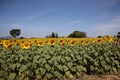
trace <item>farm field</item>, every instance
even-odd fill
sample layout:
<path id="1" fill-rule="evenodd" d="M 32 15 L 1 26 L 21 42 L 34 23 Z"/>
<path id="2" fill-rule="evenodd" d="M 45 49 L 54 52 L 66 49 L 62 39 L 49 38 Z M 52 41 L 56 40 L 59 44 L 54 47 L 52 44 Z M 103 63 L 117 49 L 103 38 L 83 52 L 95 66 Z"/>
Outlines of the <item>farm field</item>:
<path id="1" fill-rule="evenodd" d="M 111 36 L 107 37 L 99 38 L 47 38 L 27 39 L 18 39 L 4 40 L 0 40 L 0 80 L 89 80 L 99 80 L 97 79 L 104 80 L 106 79 L 111 80 L 119 80 L 120 76 L 119 77 L 120 71 L 120 49 L 119 40 L 118 38 L 114 38 Z M 109 76 L 109 75 L 113 75 L 114 76 Z"/>

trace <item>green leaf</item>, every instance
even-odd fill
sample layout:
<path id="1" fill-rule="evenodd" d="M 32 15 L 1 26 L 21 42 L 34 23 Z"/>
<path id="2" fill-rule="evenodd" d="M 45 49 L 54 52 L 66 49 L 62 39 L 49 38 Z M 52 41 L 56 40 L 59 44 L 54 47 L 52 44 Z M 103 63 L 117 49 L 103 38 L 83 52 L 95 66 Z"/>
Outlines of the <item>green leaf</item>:
<path id="1" fill-rule="evenodd" d="M 65 63 L 65 59 L 63 58 L 61 58 L 61 62 L 64 63 Z"/>
<path id="2" fill-rule="evenodd" d="M 71 73 L 69 77 L 71 78 L 75 78 L 74 77 Z"/>
<path id="3" fill-rule="evenodd" d="M 29 78 L 27 77 L 25 77 L 24 80 L 29 80 Z"/>
<path id="4" fill-rule="evenodd" d="M 73 58 L 74 58 L 74 54 L 72 53 L 69 55 Z"/>
<path id="5" fill-rule="evenodd" d="M 0 71 L 0 77 L 8 78 L 8 72 L 6 71 L 2 71 L 4 70 Z"/>
<path id="6" fill-rule="evenodd" d="M 42 68 L 40 68 L 41 74 L 42 75 L 44 75 L 46 72 L 46 70 Z"/>
<path id="7" fill-rule="evenodd" d="M 63 77 L 61 73 L 57 71 L 54 71 L 55 78 L 56 77 L 60 79 L 62 77 Z"/>
<path id="8" fill-rule="evenodd" d="M 22 72 L 27 69 L 27 66 L 26 65 L 22 65 L 19 70 L 21 72 Z"/>
<path id="9" fill-rule="evenodd" d="M 16 76 L 16 73 L 10 73 L 9 78 L 9 80 L 13 80 Z"/>
<path id="10" fill-rule="evenodd" d="M 34 56 L 33 61 L 33 63 L 38 63 L 39 56 L 37 55 L 38 56 Z"/>
<path id="11" fill-rule="evenodd" d="M 62 70 L 62 65 L 58 65 L 57 68 L 62 71 L 63 69 Z"/>
<path id="12" fill-rule="evenodd" d="M 16 63 L 16 67 L 18 68 L 22 65 L 20 63 Z"/>
<path id="13" fill-rule="evenodd" d="M 114 68 L 112 69 L 115 74 L 117 71 L 117 70 L 118 69 Z"/>
<path id="14" fill-rule="evenodd" d="M 90 68 L 91 71 L 94 71 L 94 66 L 91 65 Z"/>
<path id="15" fill-rule="evenodd" d="M 74 72 L 76 72 L 76 67 L 72 67 L 71 70 Z"/>
<path id="16" fill-rule="evenodd" d="M 59 76 L 61 74 L 57 71 L 52 72 L 54 73 L 55 77 Z"/>
<path id="17" fill-rule="evenodd" d="M 52 78 L 52 74 L 48 73 L 46 73 L 46 75 L 48 79 Z"/>
<path id="18" fill-rule="evenodd" d="M 85 59 L 83 59 L 83 63 L 87 65 L 87 60 Z"/>
<path id="19" fill-rule="evenodd" d="M 68 65 L 67 66 L 71 69 L 73 65 L 73 64 L 74 63 L 70 62 L 66 64 Z"/>
<path id="20" fill-rule="evenodd" d="M 46 76 L 44 76 L 43 80 L 48 80 Z"/>
<path id="21" fill-rule="evenodd" d="M 39 74 L 40 73 L 39 69 L 36 69 L 35 72 L 35 74 Z"/>
<path id="22" fill-rule="evenodd" d="M 16 64 L 11 64 L 10 68 L 13 70 L 16 68 Z"/>
<path id="23" fill-rule="evenodd" d="M 38 80 L 41 79 L 41 75 L 39 74 L 37 75 L 36 76 Z"/>
<path id="24" fill-rule="evenodd" d="M 67 62 L 72 60 L 71 59 L 71 58 L 67 56 L 65 58 Z"/>
<path id="25" fill-rule="evenodd" d="M 45 65 L 45 69 L 46 67 L 47 71 L 50 71 L 51 67 L 50 65 L 46 64 Z"/>
<path id="26" fill-rule="evenodd" d="M 46 54 L 44 55 L 45 59 L 50 59 L 51 57 L 52 56 Z"/>
<path id="27" fill-rule="evenodd" d="M 71 72 L 70 74 L 70 71 L 67 71 L 65 74 L 68 76 L 70 76 Z"/>
<path id="28" fill-rule="evenodd" d="M 63 65 L 63 69 L 65 73 L 68 69 L 69 68 L 65 65 Z"/>

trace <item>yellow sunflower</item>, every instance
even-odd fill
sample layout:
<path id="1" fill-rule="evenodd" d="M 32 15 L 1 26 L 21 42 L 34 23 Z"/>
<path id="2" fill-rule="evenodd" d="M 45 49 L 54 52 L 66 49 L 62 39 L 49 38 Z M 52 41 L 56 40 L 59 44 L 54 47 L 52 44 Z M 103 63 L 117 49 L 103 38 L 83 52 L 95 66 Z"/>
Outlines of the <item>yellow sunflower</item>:
<path id="1" fill-rule="evenodd" d="M 97 39 L 96 43 L 100 44 L 104 41 L 102 39 Z"/>
<path id="2" fill-rule="evenodd" d="M 75 46 L 77 42 L 76 40 L 71 40 L 70 43 L 71 46 Z"/>
<path id="3" fill-rule="evenodd" d="M 67 45 L 65 41 L 63 42 L 61 42 L 60 45 L 61 47 L 65 47 Z"/>
<path id="4" fill-rule="evenodd" d="M 56 44 L 56 40 L 55 39 L 51 39 L 50 41 L 49 39 L 49 44 L 51 45 L 55 45 Z"/>
<path id="5" fill-rule="evenodd" d="M 5 48 L 9 48 L 13 45 L 12 44 L 10 40 L 4 40 L 3 42 L 3 46 L 7 47 Z"/>
<path id="6" fill-rule="evenodd" d="M 2 39 L 1 41 L 0 39 L 0 45 L 4 44 L 3 43 Z"/>
<path id="7" fill-rule="evenodd" d="M 43 46 L 44 42 L 40 40 L 38 41 L 37 42 L 38 47 L 39 46 Z"/>
<path id="8" fill-rule="evenodd" d="M 27 49 L 30 47 L 30 43 L 29 42 L 25 42 L 22 44 L 22 48 Z"/>
<path id="9" fill-rule="evenodd" d="M 79 40 L 79 43 L 82 44 L 84 43 L 84 40 Z"/>
<path id="10" fill-rule="evenodd" d="M 112 35 L 110 36 L 109 36 L 108 40 L 111 42 L 113 39 Z"/>
<path id="11" fill-rule="evenodd" d="M 43 41 L 47 44 L 49 43 L 49 39 L 45 39 L 47 40 Z"/>

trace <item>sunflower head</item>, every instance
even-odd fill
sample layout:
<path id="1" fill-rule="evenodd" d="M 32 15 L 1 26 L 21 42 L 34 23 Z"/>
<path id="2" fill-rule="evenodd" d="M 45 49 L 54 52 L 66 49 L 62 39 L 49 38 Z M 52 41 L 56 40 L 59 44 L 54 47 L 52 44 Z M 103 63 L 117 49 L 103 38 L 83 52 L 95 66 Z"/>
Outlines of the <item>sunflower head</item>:
<path id="1" fill-rule="evenodd" d="M 66 42 L 61 42 L 60 45 L 61 47 L 65 47 L 67 45 Z"/>
<path id="2" fill-rule="evenodd" d="M 38 42 L 37 40 L 37 45 L 39 46 L 43 46 L 44 42 L 43 44 L 43 41 L 39 40 Z"/>
<path id="3" fill-rule="evenodd" d="M 102 39 L 98 39 L 96 42 L 96 43 L 101 44 L 103 40 Z"/>
<path id="4" fill-rule="evenodd" d="M 76 40 L 71 40 L 70 43 L 71 46 L 75 46 L 77 42 Z"/>
<path id="5" fill-rule="evenodd" d="M 89 44 L 91 42 L 88 40 L 89 39 L 85 40 L 85 44 Z"/>
<path id="6" fill-rule="evenodd" d="M 22 46 L 22 48 L 27 49 L 30 47 L 30 43 L 26 42 L 24 42 Z"/>
<path id="7" fill-rule="evenodd" d="M 49 42 L 48 38 L 46 41 L 45 39 L 45 43 L 48 44 Z"/>
<path id="8" fill-rule="evenodd" d="M 82 44 L 84 43 L 84 40 L 80 40 L 79 43 Z"/>
<path id="9" fill-rule="evenodd" d="M 4 39 L 3 44 L 6 48 L 10 48 L 12 44 L 10 40 L 5 40 Z"/>
<path id="10" fill-rule="evenodd" d="M 1 41 L 0 39 L 0 45 L 4 44 L 3 43 L 2 39 Z"/>
<path id="11" fill-rule="evenodd" d="M 51 39 L 49 42 L 50 45 L 55 45 L 56 41 L 55 39 Z"/>
<path id="12" fill-rule="evenodd" d="M 113 38 L 111 34 L 108 39 L 110 42 L 114 39 Z"/>

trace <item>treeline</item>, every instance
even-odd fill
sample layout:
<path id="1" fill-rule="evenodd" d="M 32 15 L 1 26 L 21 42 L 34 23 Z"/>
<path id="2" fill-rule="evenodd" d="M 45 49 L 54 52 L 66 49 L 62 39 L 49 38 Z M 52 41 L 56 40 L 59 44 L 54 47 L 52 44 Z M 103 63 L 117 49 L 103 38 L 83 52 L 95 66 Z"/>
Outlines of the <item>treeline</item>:
<path id="1" fill-rule="evenodd" d="M 51 34 L 44 36 L 47 38 L 61 38 L 65 37 L 72 38 L 83 38 L 87 37 L 87 36 L 86 32 L 82 31 L 74 31 L 67 36 L 59 36 L 59 34 L 54 32 L 52 32 Z M 11 31 L 9 32 L 12 37 L 15 38 L 20 36 L 21 32 L 21 30 L 19 29 L 11 29 L 13 30 L 9 30 Z M 117 33 L 119 34 L 115 35 L 119 38 L 120 38 L 120 32 Z M 100 38 L 104 36 L 102 36 L 97 36 L 97 38 Z M 25 37 L 20 37 L 20 39 L 23 39 Z"/>
<path id="2" fill-rule="evenodd" d="M 86 32 L 80 31 L 74 31 L 67 36 L 67 37 L 74 38 L 82 38 L 87 37 L 86 34 Z M 15 38 L 19 36 L 21 34 L 21 30 L 19 29 L 14 29 L 10 30 L 10 35 Z M 59 38 L 61 37 L 57 34 L 59 33 L 52 32 L 51 34 L 47 35 L 46 34 L 46 38 Z M 25 37 L 20 37 L 21 39 Z M 63 35 L 62 37 L 64 37 Z"/>

